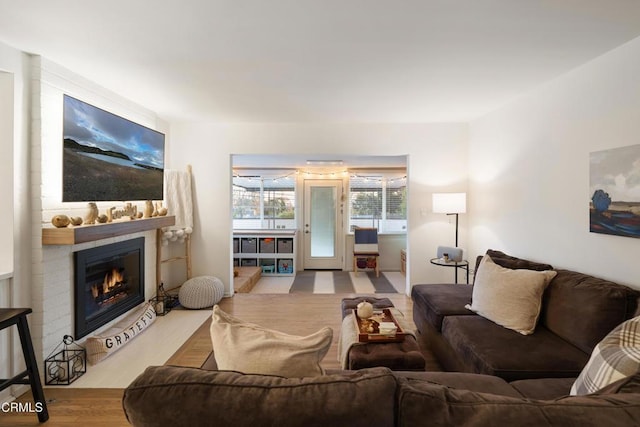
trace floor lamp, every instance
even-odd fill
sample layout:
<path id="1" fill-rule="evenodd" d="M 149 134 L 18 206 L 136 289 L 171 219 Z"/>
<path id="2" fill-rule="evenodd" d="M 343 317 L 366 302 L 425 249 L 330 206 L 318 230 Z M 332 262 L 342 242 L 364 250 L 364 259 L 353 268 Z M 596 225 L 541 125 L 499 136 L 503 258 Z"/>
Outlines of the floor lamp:
<path id="1" fill-rule="evenodd" d="M 458 243 L 459 223 L 458 218 L 460 213 L 466 213 L 466 193 L 434 193 L 432 196 L 433 213 L 443 213 L 447 215 L 455 215 L 456 224 L 455 225 L 455 248 L 458 249 Z M 454 265 L 454 270 L 455 282 L 457 285 L 458 279 L 458 264 L 457 261 Z M 467 283 L 468 281 L 468 264 L 466 265 L 467 275 Z"/>
<path id="2" fill-rule="evenodd" d="M 458 217 L 459 213 L 466 213 L 466 193 L 433 193 L 432 197 L 433 207 L 433 213 L 443 213 L 447 215 L 455 215 L 456 222 L 455 229 L 455 247 L 458 247 L 458 232 L 459 228 Z"/>

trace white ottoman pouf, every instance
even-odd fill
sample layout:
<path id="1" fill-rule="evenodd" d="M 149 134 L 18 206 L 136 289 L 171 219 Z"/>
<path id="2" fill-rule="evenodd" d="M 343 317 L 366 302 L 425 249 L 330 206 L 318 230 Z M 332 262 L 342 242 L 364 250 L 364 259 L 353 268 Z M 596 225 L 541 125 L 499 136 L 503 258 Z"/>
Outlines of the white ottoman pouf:
<path id="1" fill-rule="evenodd" d="M 185 308 L 196 309 L 211 307 L 219 302 L 224 295 L 224 285 L 218 278 L 211 276 L 200 276 L 189 279 L 180 287 L 178 296 L 180 304 Z"/>

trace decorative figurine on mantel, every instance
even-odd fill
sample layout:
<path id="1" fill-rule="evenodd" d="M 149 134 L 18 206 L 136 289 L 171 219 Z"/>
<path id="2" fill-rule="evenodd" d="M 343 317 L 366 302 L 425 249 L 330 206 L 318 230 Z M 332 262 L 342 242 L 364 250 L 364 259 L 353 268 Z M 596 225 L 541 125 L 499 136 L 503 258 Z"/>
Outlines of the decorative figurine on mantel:
<path id="1" fill-rule="evenodd" d="M 70 223 L 71 221 L 69 217 L 65 215 L 56 215 L 52 218 L 51 223 L 57 228 L 62 228 L 67 227 Z"/>
<path id="2" fill-rule="evenodd" d="M 99 215 L 99 211 L 95 202 L 89 202 L 88 205 L 89 210 L 85 216 L 84 221 L 85 224 L 95 224 L 96 221 Z"/>
<path id="3" fill-rule="evenodd" d="M 154 216 L 166 216 L 168 211 L 166 207 L 163 207 L 162 202 L 163 201 L 158 201 L 160 202 L 156 202 L 155 207 Z"/>
<path id="4" fill-rule="evenodd" d="M 150 218 L 153 216 L 154 210 L 154 206 L 151 200 L 147 200 L 145 203 L 144 213 L 143 218 Z"/>
<path id="5" fill-rule="evenodd" d="M 113 221 L 114 217 L 114 212 L 116 209 L 116 207 L 112 207 L 107 209 L 107 222 L 110 223 Z"/>
<path id="6" fill-rule="evenodd" d="M 124 219 L 128 218 L 129 220 L 133 220 L 141 217 L 143 213 L 138 211 L 138 207 L 129 202 L 127 202 L 122 209 L 117 209 L 116 207 L 112 207 L 107 210 L 107 215 L 108 221 L 106 222 L 111 222 L 115 220 Z"/>
<path id="7" fill-rule="evenodd" d="M 150 200 L 145 202 L 145 209 L 140 209 L 132 203 L 127 203 L 120 209 L 114 206 L 106 209 L 105 214 L 100 214 L 97 203 L 91 202 L 87 203 L 88 210 L 83 218 L 78 216 L 69 216 L 62 214 L 56 215 L 51 218 L 51 224 L 58 228 L 64 228 L 70 225 L 79 226 L 84 224 L 89 225 L 102 224 L 124 219 L 129 220 L 133 220 L 141 218 L 149 218 L 167 215 L 167 208 L 162 206 L 162 201 L 154 203 Z"/>

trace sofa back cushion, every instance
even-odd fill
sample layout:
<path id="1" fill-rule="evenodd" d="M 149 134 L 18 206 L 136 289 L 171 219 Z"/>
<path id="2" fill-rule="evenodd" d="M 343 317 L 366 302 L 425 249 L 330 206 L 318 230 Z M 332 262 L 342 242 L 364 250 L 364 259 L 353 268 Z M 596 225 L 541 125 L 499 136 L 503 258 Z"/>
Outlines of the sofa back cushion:
<path id="1" fill-rule="evenodd" d="M 635 393 L 640 394 L 640 373 L 634 374 L 636 375 L 626 377 L 611 384 L 601 389 L 596 393 L 599 395 L 613 394 L 622 393 Z"/>
<path id="2" fill-rule="evenodd" d="M 590 354 L 595 346 L 612 330 L 619 324 L 632 317 L 636 310 L 637 302 L 640 292 L 612 282 L 581 273 L 565 270 L 557 270 L 558 273 L 546 289 L 543 304 L 543 309 L 540 322 L 550 330 L 586 353 Z"/>
<path id="3" fill-rule="evenodd" d="M 572 397 L 564 397 L 552 400 L 539 400 L 511 397 L 452 388 L 420 380 L 399 379 L 398 426 L 461 426 L 476 427 L 504 425 L 516 425 L 521 427 L 564 426 L 606 426 L 610 427 L 640 425 L 640 394 L 615 394 Z"/>
<path id="4" fill-rule="evenodd" d="M 515 269 L 523 269 L 539 271 L 544 271 L 553 269 L 553 267 L 549 264 L 532 261 L 508 255 L 500 251 L 490 249 L 485 253 L 488 255 L 499 265 L 506 268 Z"/>
<path id="5" fill-rule="evenodd" d="M 550 264 L 536 262 L 508 255 L 501 251 L 488 249 L 485 255 L 489 255 L 495 263 L 502 267 L 512 269 L 521 269 L 539 271 L 545 271 L 554 269 Z M 477 271 L 484 256 L 481 255 L 476 258 L 476 262 L 475 271 Z M 474 277 L 474 284 L 475 282 L 475 275 Z"/>
<path id="6" fill-rule="evenodd" d="M 388 368 L 373 368 L 342 374 L 302 378 L 289 378 L 224 371 L 206 371 L 201 369 L 170 366 L 158 366 L 148 368 L 124 390 L 123 405 L 128 421 L 137 427 L 168 425 L 173 426 L 232 426 L 236 427 L 279 426 L 337 426 L 352 427 L 357 425 L 388 426 L 394 425 L 396 414 L 395 408 L 397 380 Z"/>

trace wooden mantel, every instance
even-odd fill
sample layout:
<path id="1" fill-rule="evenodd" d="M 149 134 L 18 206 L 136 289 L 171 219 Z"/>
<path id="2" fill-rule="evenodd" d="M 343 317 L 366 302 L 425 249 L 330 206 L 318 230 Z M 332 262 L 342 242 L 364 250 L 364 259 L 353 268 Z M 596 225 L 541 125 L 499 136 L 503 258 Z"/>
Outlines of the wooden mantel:
<path id="1" fill-rule="evenodd" d="M 61 228 L 48 227 L 42 229 L 42 245 L 71 245 L 140 232 L 171 226 L 175 224 L 175 216 L 160 216 L 145 219 L 125 220 L 120 220 L 109 223 L 92 225 L 86 225 L 74 227 L 72 226 Z"/>

